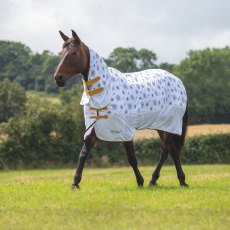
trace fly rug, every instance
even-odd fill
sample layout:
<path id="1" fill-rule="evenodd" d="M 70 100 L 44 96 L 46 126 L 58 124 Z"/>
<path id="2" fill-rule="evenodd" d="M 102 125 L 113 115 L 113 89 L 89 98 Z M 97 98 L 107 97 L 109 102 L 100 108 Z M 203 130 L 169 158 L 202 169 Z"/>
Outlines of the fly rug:
<path id="1" fill-rule="evenodd" d="M 94 126 L 96 135 L 100 139 L 106 141 L 115 141 L 120 142 L 133 140 L 136 129 L 155 129 L 179 135 L 182 133 L 182 119 L 186 109 L 187 101 L 186 92 L 181 80 L 166 71 L 158 69 L 153 69 L 132 73 L 123 73 L 114 68 L 108 67 L 102 58 L 94 51 L 90 48 L 90 68 L 88 78 L 88 82 L 84 81 L 84 92 L 81 101 L 81 105 L 84 105 L 84 109 L 85 125 L 88 130 L 85 135 L 85 138 Z"/>
<path id="2" fill-rule="evenodd" d="M 61 32 L 60 33 L 65 42 L 61 54 L 61 60 L 55 73 L 55 80 L 59 86 L 64 86 L 66 81 L 76 74 L 81 73 L 83 77 L 83 84 L 84 90 L 80 104 L 84 106 L 84 114 L 86 130 L 84 137 L 84 145 L 80 154 L 76 173 L 71 189 L 78 188 L 80 183 L 85 160 L 90 150 L 93 146 L 97 138 L 109 142 L 123 142 L 128 156 L 128 160 L 134 171 L 137 180 L 138 186 L 143 186 L 144 180 L 138 168 L 133 145 L 133 140 L 136 129 L 152 129 L 157 130 L 162 142 L 162 147 L 161 156 L 156 168 L 152 175 L 149 185 L 155 185 L 160 174 L 160 170 L 169 153 L 171 154 L 175 164 L 179 181 L 182 186 L 188 186 L 185 182 L 185 176 L 180 163 L 179 153 L 184 143 L 187 124 L 187 97 L 185 88 L 180 79 L 165 70 L 157 69 L 150 69 L 132 73 L 123 73 L 114 68 L 108 67 L 104 60 L 92 49 L 88 48 L 80 39 L 73 30 L 71 39 Z M 69 74 L 68 70 L 75 62 L 78 67 L 82 62 L 82 67 L 78 69 Z M 81 56 L 73 55 L 72 56 L 76 56 L 76 61 L 70 54 L 74 51 L 81 53 Z M 74 59 L 71 62 L 70 58 Z M 86 66 L 84 69 L 83 64 Z"/>

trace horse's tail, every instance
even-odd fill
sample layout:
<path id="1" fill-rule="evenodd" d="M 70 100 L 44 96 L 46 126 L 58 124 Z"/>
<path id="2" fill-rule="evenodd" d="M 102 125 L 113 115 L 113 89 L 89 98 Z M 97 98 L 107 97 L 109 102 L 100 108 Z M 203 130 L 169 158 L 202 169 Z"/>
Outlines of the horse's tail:
<path id="1" fill-rule="evenodd" d="M 186 135 L 187 131 L 188 121 L 188 106 L 187 104 L 185 112 L 183 116 L 182 132 L 182 134 L 180 135 L 173 135 L 173 140 L 176 147 L 178 151 L 178 153 L 179 153 L 184 145 Z"/>

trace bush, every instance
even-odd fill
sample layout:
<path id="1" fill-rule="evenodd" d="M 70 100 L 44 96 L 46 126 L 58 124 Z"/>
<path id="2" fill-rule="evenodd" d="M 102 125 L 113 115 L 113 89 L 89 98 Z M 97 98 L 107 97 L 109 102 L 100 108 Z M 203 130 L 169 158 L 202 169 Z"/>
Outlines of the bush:
<path id="1" fill-rule="evenodd" d="M 6 122 L 9 118 L 14 117 L 20 114 L 23 110 L 25 105 L 26 99 L 26 95 L 25 91 L 22 86 L 18 83 L 14 82 L 10 82 L 10 80 L 6 79 L 4 79 L 4 80 L 0 82 L 0 99 L 1 97 L 0 104 L 0 123 L 2 122 Z"/>
<path id="2" fill-rule="evenodd" d="M 74 108 L 75 112 L 71 112 L 69 108 L 71 101 L 66 104 L 61 104 L 53 103 L 49 100 L 44 98 L 39 98 L 39 96 L 33 96 L 28 101 L 24 113 L 16 118 L 12 118 L 6 123 L 1 125 L 0 134 L 7 136 L 6 140 L 2 141 L 0 148 L 0 164 L 4 165 L 11 168 L 18 167 L 44 167 L 44 163 L 48 166 L 66 164 L 76 159 L 81 147 L 83 143 L 83 126 L 82 122 L 83 118 L 75 117 L 80 113 L 79 109 L 81 110 L 80 106 L 75 105 Z"/>
<path id="3" fill-rule="evenodd" d="M 197 136 L 189 139 L 188 139 L 183 150 L 182 151 L 182 156 L 183 162 L 190 164 L 204 164 L 223 163 L 227 164 L 230 163 L 230 134 L 218 134 L 216 135 Z"/>
<path id="4" fill-rule="evenodd" d="M 219 163 L 222 164 L 226 164 L 230 163 L 230 134 L 218 134 L 214 135 L 209 135 L 197 136 L 190 138 L 186 140 L 184 148 L 182 150 L 181 157 L 182 163 L 189 164 L 215 164 Z M 148 139 L 147 140 L 143 140 L 135 142 L 135 146 L 137 157 L 141 159 L 145 163 L 154 162 L 155 164 L 159 160 L 161 144 L 159 139 Z M 169 159 L 168 163 L 172 163 L 172 160 Z"/>
<path id="5" fill-rule="evenodd" d="M 150 164 L 156 163 L 159 161 L 161 149 L 162 144 L 161 143 L 160 139 L 147 139 L 143 140 L 140 140 L 135 142 L 135 147 L 136 155 L 138 159 L 142 164 L 146 164 L 146 163 Z"/>
<path id="6" fill-rule="evenodd" d="M 32 118 L 27 119 L 24 117 L 16 120 L 12 119 L 4 129 L 8 136 L 6 141 L 2 143 L 0 150 L 3 156 L 4 163 L 10 167 L 15 167 L 21 165 L 24 167 L 42 167 L 42 163 L 56 164 L 69 162 L 79 150 L 76 140 L 77 133 L 74 129 L 76 126 L 73 120 L 67 118 L 63 118 L 62 115 L 53 112 L 41 111 Z M 68 124 L 68 132 L 64 129 Z"/>
<path id="7" fill-rule="evenodd" d="M 34 120 L 24 123 L 20 121 L 17 123 L 13 122 L 9 124 L 10 131 L 7 141 L 2 144 L 0 150 L 0 163 L 8 167 L 39 167 L 71 165 L 76 162 L 83 142 L 83 133 L 79 133 L 75 132 L 76 124 L 73 120 L 63 119 L 63 116 L 57 117 L 57 114 L 47 113 L 41 113 L 37 121 Z M 182 151 L 181 158 L 183 164 L 211 164 L 222 163 L 226 164 L 230 163 L 230 134 L 217 134 L 219 135 L 198 136 L 188 139 Z M 95 146 L 91 151 L 87 164 L 95 166 L 126 165 L 128 164 L 126 153 L 122 144 L 116 143 L 110 143 L 98 141 Z M 149 139 L 145 140 L 140 140 L 135 142 L 135 149 L 139 164 L 152 165 L 157 163 L 160 156 L 161 142 L 157 139 Z M 56 130 L 55 136 L 51 136 L 55 126 Z M 172 164 L 170 157 L 166 163 Z M 75 140 L 78 137 L 80 141 Z M 50 123 L 46 127 L 47 122 Z"/>

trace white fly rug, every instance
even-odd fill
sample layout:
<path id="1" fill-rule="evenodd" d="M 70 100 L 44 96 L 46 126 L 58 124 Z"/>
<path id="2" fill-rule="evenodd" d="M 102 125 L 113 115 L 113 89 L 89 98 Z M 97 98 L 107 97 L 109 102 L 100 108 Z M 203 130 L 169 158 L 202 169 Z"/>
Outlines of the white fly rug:
<path id="1" fill-rule="evenodd" d="M 151 129 L 160 130 L 176 134 L 181 135 L 182 129 L 183 116 L 185 112 L 187 104 L 187 95 L 183 84 L 181 80 L 166 71 L 159 69 L 152 69 L 131 73 L 123 73 L 113 68 L 108 67 L 102 58 L 94 51 L 90 48 L 90 66 L 87 83 L 83 81 L 84 91 L 80 104 L 84 106 L 84 114 L 86 130 L 85 137 L 89 134 L 94 126 L 97 137 L 102 140 L 109 141 L 129 141 L 133 139 L 136 129 Z"/>

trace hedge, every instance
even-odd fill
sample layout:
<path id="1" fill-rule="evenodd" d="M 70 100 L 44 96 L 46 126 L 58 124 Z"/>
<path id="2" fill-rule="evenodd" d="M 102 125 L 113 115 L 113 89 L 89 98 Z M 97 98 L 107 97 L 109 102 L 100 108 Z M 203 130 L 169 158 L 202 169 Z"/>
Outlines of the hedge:
<path id="1" fill-rule="evenodd" d="M 68 166 L 75 164 L 77 160 L 79 151 L 81 147 L 79 145 L 74 147 L 74 143 L 72 139 L 68 144 L 68 140 L 62 141 L 55 140 L 45 141 L 45 138 L 40 148 L 33 146 L 32 152 L 28 149 L 28 145 L 24 147 L 21 143 L 13 142 L 11 138 L 10 140 L 0 144 L 0 168 L 15 168 L 19 167 L 34 168 Z M 187 164 L 226 164 L 230 163 L 230 134 L 219 134 L 215 135 L 209 135 L 192 137 L 187 140 L 181 154 L 182 163 Z M 127 165 L 128 163 L 125 150 L 122 144 L 116 143 L 109 143 L 98 141 L 95 147 L 92 149 L 87 162 L 88 165 L 99 166 L 122 165 Z M 156 164 L 159 159 L 161 144 L 158 139 L 147 139 L 145 140 L 140 140 L 135 142 L 135 148 L 138 161 L 140 165 L 151 165 Z M 169 156 L 168 164 L 173 163 Z"/>
<path id="2" fill-rule="evenodd" d="M 209 135 L 197 136 L 189 139 L 186 143 L 183 149 L 182 154 L 182 159 L 184 163 L 191 164 L 213 164 L 215 163 L 226 164 L 230 163 L 230 134 L 218 134 L 216 135 Z"/>

